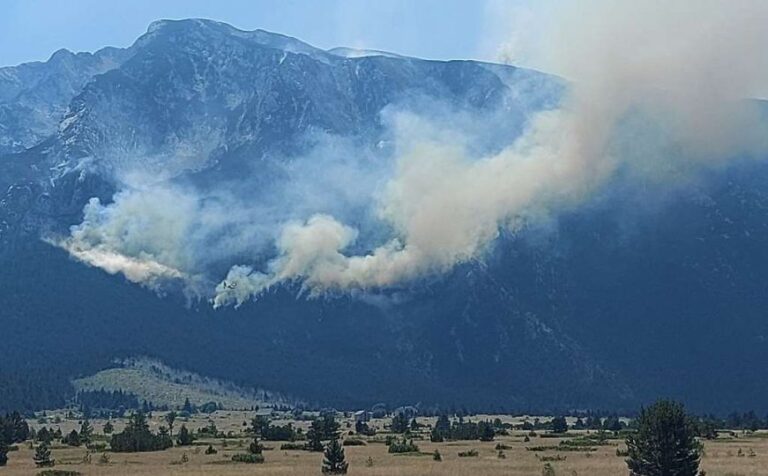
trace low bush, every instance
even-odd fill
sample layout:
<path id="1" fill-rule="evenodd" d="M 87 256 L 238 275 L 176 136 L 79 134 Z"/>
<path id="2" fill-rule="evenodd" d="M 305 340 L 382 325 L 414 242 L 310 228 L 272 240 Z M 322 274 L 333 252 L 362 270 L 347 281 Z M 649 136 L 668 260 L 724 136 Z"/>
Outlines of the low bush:
<path id="1" fill-rule="evenodd" d="M 282 450 L 305 450 L 307 446 L 303 443 L 285 443 L 280 446 L 281 451 Z"/>
<path id="2" fill-rule="evenodd" d="M 363 440 L 355 438 L 350 438 L 352 439 L 345 439 L 343 442 L 343 446 L 365 446 L 368 444 Z"/>
<path id="3" fill-rule="evenodd" d="M 395 440 L 390 443 L 388 451 L 390 453 L 403 453 L 418 452 L 419 450 L 418 446 L 413 443 L 413 440 L 407 440 L 404 438 L 400 441 Z"/>
<path id="4" fill-rule="evenodd" d="M 567 457 L 559 455 L 544 455 L 538 458 L 538 459 L 543 462 L 549 462 L 564 461 L 568 458 Z"/>
<path id="5" fill-rule="evenodd" d="M 257 464 L 264 463 L 264 459 L 263 455 L 259 454 L 248 454 L 242 453 L 240 454 L 235 454 L 230 458 L 233 462 L 253 464 Z"/>
<path id="6" fill-rule="evenodd" d="M 461 457 L 478 457 L 479 455 L 478 451 L 475 449 L 469 449 L 471 450 L 460 452 L 458 452 L 458 456 Z"/>

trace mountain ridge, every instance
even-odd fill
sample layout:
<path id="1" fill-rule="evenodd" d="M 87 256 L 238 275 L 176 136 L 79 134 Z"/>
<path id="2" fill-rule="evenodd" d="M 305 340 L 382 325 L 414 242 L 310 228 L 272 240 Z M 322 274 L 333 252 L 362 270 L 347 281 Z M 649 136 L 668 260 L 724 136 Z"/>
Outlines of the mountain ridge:
<path id="1" fill-rule="evenodd" d="M 332 187 L 303 188 L 325 176 L 319 167 L 330 157 L 349 157 L 366 201 L 376 188 L 363 180 L 392 154 L 391 108 L 457 118 L 462 128 L 479 128 L 476 150 L 492 151 L 512 141 L 534 111 L 555 109 L 566 85 L 558 78 L 520 68 L 472 61 L 432 61 L 386 54 L 346 58 L 287 37 L 258 30 L 247 32 L 217 22 L 165 20 L 154 24 L 130 48 L 104 52 L 121 59 L 115 68 L 93 63 L 83 76 L 58 76 L 56 107 L 33 138 L 0 115 L 0 131 L 8 131 L 0 158 L 1 185 L 8 189 L 0 200 L 1 326 L 15 339 L 0 350 L 0 404 L 27 409 L 55 406 L 73 392 L 69 379 L 97 372 L 115 359 L 144 354 L 178 368 L 252 387 L 255 383 L 280 393 L 345 408 L 381 402 L 501 410 L 631 409 L 658 393 L 685 399 L 697 410 L 722 411 L 726 403 L 763 410 L 757 369 L 728 370 L 739 362 L 727 349 L 748 339 L 741 358 L 766 361 L 768 346 L 749 335 L 768 335 L 757 311 L 764 306 L 766 212 L 761 186 L 768 172 L 760 162 L 738 163 L 666 192 L 658 185 L 617 180 L 582 206 L 518 233 L 503 233 L 484 257 L 406 287 L 308 299 L 297 282 L 271 290 L 255 302 L 216 311 L 176 282 L 156 293 L 76 260 L 52 244 L 71 236 L 73 226 L 83 226 L 84 207 L 96 197 L 97 233 L 83 232 L 97 246 L 117 243 L 119 253 L 166 258 L 192 275 L 224 276 L 233 257 L 262 265 L 275 245 L 264 242 L 262 230 L 239 234 L 253 220 L 251 214 L 198 237 L 188 253 L 164 254 L 168 238 L 126 244 L 97 228 L 117 216 L 125 196 L 147 206 L 139 216 L 151 216 L 169 202 L 186 202 L 188 195 L 140 195 L 155 186 L 196 193 L 188 211 L 236 194 L 236 203 L 259 204 L 267 212 L 292 208 L 278 219 L 299 219 L 339 200 L 354 223 L 367 223 L 367 204 L 346 188 L 306 202 L 276 192 L 309 171 L 295 195 Z M 205 215 L 181 231 L 195 230 L 243 210 L 225 206 L 226 214 Z M 696 367 L 696 359 L 713 359 L 712 373 Z M 130 226 L 114 234 L 121 239 L 143 228 Z M 676 299 L 669 289 L 685 290 L 686 303 Z M 179 218 L 174 209 L 158 221 Z M 218 242 L 226 242 L 229 254 L 221 255 Z M 56 61 L 78 58 L 62 51 Z M 378 238 L 376 229 L 359 240 Z"/>

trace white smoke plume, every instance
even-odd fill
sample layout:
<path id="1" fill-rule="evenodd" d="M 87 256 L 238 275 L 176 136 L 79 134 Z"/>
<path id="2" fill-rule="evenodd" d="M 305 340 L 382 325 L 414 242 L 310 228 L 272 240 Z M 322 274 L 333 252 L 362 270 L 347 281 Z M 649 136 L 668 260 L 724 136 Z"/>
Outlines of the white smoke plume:
<path id="1" fill-rule="evenodd" d="M 572 1 L 548 5 L 547 31 L 539 35 L 528 56 L 546 70 L 560 73 L 572 82 L 561 109 L 534 115 L 524 133 L 508 148 L 490 156 L 472 157 L 460 140 L 447 140 L 424 124 L 398 124 L 398 166 L 378 204 L 379 215 L 393 229 L 393 238 L 368 253 L 355 254 L 349 250 L 357 232 L 329 215 L 317 215 L 287 224 L 277 240 L 278 255 L 262 273 L 245 266 L 233 267 L 213 298 L 214 305 L 239 304 L 278 283 L 298 281 L 314 292 L 385 287 L 432 273 L 444 271 L 461 262 L 475 258 L 497 237 L 500 229 L 519 226 L 530 216 L 579 203 L 621 166 L 657 173 L 738 156 L 761 155 L 766 149 L 766 133 L 754 103 L 745 99 L 764 96 L 768 81 L 768 57 L 760 52 L 768 40 L 768 2 L 756 0 L 653 0 L 634 2 L 602 0 Z M 516 51 L 521 48 L 519 39 L 514 40 Z"/>
<path id="2" fill-rule="evenodd" d="M 170 280 L 179 280 L 189 295 L 210 297 L 217 281 L 211 278 L 226 272 L 238 256 L 253 256 L 254 252 L 270 248 L 282 224 L 294 218 L 325 211 L 347 219 L 354 216 L 358 222 L 364 219 L 377 183 L 387 176 L 385 163 L 377 161 L 343 139 L 323 136 L 315 139 L 317 144 L 309 154 L 276 164 L 269 174 L 273 180 L 267 184 L 257 181 L 263 170 L 244 170 L 241 178 L 202 187 L 129 169 L 130 180 L 117 176 L 121 189 L 108 204 L 94 198 L 84 207 L 82 223 L 72 227 L 68 236 L 62 239 L 48 239 L 51 243 L 66 249 L 72 257 L 86 264 L 103 269 L 111 274 L 123 274 L 128 280 L 159 290 Z"/>

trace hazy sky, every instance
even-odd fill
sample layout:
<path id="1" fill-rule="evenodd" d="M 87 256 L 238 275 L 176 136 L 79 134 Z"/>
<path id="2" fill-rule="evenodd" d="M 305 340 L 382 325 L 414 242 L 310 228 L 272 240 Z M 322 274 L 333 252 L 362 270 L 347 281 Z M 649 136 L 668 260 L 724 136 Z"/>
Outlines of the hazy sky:
<path id="1" fill-rule="evenodd" d="M 500 13 L 521 0 L 230 0 L 207 1 L 202 0 L 3 0 L 0 21 L 0 66 L 47 59 L 56 49 L 65 48 L 75 51 L 92 51 L 104 46 L 128 46 L 145 31 L 151 21 L 162 18 L 202 17 L 224 21 L 242 29 L 263 29 L 294 36 L 318 47 L 327 48 L 338 46 L 362 47 L 387 50 L 409 55 L 436 59 L 459 58 L 493 59 L 504 28 Z"/>

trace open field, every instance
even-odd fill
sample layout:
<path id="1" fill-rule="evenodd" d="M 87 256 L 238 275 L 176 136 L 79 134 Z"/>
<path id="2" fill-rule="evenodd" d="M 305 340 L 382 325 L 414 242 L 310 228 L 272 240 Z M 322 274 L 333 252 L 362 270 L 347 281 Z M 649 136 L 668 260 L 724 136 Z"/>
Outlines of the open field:
<path id="1" fill-rule="evenodd" d="M 414 440 L 420 449 L 419 453 L 397 455 L 388 453 L 384 440 L 388 433 L 383 429 L 388 419 L 371 422 L 380 432 L 372 437 L 364 437 L 366 446 L 345 446 L 350 475 L 541 475 L 548 458 L 557 475 L 584 475 L 593 476 L 627 474 L 624 458 L 616 455 L 617 449 L 624 449 L 623 439 L 610 439 L 602 444 L 567 450 L 559 442 L 585 436 L 586 431 L 570 432 L 566 438 L 543 437 L 541 432 L 525 443 L 526 431 L 512 431 L 506 436 L 497 436 L 493 442 L 459 441 L 431 443 L 426 429 Z M 265 441 L 265 464 L 232 463 L 231 458 L 233 454 L 246 452 L 250 439 L 242 434 L 244 422 L 250 422 L 254 412 L 236 411 L 220 411 L 210 415 L 200 415 L 176 421 L 176 431 L 183 424 L 194 430 L 214 422 L 220 431 L 234 434 L 230 438 L 200 439 L 192 447 L 175 447 L 165 451 L 141 453 L 107 453 L 109 463 L 101 462 L 102 452 L 90 453 L 90 463 L 83 462 L 88 452 L 84 447 L 74 448 L 53 444 L 52 454 L 58 470 L 77 471 L 85 475 L 243 475 L 248 474 L 281 475 L 320 475 L 322 453 L 293 450 L 280 450 L 281 442 Z M 701 463 L 708 476 L 768 475 L 768 432 L 723 434 L 716 440 L 704 442 L 705 453 Z M 34 451 L 28 443 L 20 444 L 18 451 L 11 452 L 8 466 L 0 470 L 1 475 L 23 475 L 38 474 L 32 459 Z M 61 428 L 65 433 L 77 427 L 77 420 L 64 420 L 59 424 L 49 425 Z M 156 413 L 150 425 L 156 430 L 161 424 L 162 413 Z M 457 453 L 474 449 L 479 453 L 477 457 L 459 457 Z M 93 424 L 97 435 L 101 435 L 104 421 L 94 419 Z M 342 421 L 343 435 L 354 425 L 351 418 Z M 206 455 L 204 451 L 210 443 L 218 450 L 218 454 Z M 431 454 L 437 449 L 441 453 L 443 461 L 434 461 Z M 498 457 L 497 444 L 506 446 L 503 459 Z M 502 417 L 505 422 L 520 422 L 522 418 Z M 433 418 L 419 418 L 420 423 L 434 424 Z M 309 422 L 299 421 L 294 424 L 307 430 Z M 125 422 L 117 420 L 115 426 L 119 432 Z M 484 419 L 488 416 L 475 416 L 473 420 Z M 36 422 L 30 421 L 32 427 L 40 427 Z M 273 420 L 278 424 L 287 420 Z"/>

